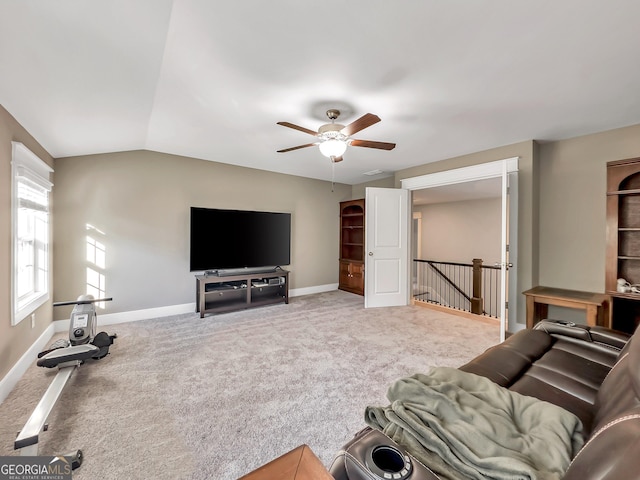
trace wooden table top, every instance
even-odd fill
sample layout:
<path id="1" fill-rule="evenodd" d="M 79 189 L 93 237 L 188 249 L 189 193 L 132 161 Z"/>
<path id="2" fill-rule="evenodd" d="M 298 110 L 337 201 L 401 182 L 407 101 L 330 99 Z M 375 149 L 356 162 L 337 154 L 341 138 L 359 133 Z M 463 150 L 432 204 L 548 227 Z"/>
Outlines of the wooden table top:
<path id="1" fill-rule="evenodd" d="M 334 480 L 324 466 L 307 445 L 301 445 L 293 450 L 260 467 L 252 472 L 240 478 L 239 480 Z"/>
<path id="2" fill-rule="evenodd" d="M 523 292 L 524 295 L 571 300 L 580 301 L 578 302 L 597 305 L 601 305 L 604 301 L 608 300 L 608 296 L 605 294 L 557 288 L 551 287 L 538 286 Z"/>

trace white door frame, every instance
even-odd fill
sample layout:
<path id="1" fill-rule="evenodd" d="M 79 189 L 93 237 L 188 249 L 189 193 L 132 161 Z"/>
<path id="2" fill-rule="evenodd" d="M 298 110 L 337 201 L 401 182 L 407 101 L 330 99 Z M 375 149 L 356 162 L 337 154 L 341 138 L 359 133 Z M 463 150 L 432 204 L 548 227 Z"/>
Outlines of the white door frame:
<path id="1" fill-rule="evenodd" d="M 502 237 L 501 280 L 500 337 L 501 341 L 505 339 L 506 333 L 506 325 L 505 302 L 507 298 L 506 293 L 506 270 L 507 266 L 506 257 L 506 236 L 507 221 L 506 217 L 507 195 L 507 178 L 509 173 L 517 172 L 519 156 L 505 159 L 479 164 L 401 180 L 401 188 L 410 191 L 462 183 L 498 177 L 502 177 Z"/>

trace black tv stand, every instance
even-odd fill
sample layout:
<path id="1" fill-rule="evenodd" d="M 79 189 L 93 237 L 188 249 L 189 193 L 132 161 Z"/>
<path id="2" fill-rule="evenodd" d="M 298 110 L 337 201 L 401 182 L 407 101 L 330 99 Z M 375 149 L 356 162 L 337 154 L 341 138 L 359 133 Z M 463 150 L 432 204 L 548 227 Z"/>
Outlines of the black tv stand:
<path id="1" fill-rule="evenodd" d="M 288 305 L 289 271 L 279 268 L 266 272 L 253 271 L 241 274 L 237 273 L 230 275 L 196 275 L 197 291 L 196 312 L 200 312 L 200 317 L 203 318 L 205 314 L 226 312 L 283 302 Z"/>

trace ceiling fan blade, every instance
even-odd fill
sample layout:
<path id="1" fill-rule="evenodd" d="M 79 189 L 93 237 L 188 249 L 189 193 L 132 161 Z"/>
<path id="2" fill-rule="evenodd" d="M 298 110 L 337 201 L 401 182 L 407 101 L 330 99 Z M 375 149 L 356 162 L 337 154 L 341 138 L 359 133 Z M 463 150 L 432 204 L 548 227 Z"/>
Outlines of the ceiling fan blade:
<path id="1" fill-rule="evenodd" d="M 343 161 L 343 157 L 342 156 L 336 157 L 332 157 L 334 156 L 330 157 L 332 163 L 337 163 Z"/>
<path id="2" fill-rule="evenodd" d="M 340 132 L 347 136 L 350 136 L 382 120 L 376 115 L 368 113 L 361 117 L 350 124 L 344 127 Z"/>
<path id="3" fill-rule="evenodd" d="M 308 143 L 310 144 L 306 144 L 288 148 L 276 151 L 278 152 L 276 153 L 283 153 L 295 150 L 312 146 L 317 145 L 317 143 Z"/>
<path id="4" fill-rule="evenodd" d="M 350 141 L 350 145 L 353 146 L 373 148 L 386 150 L 390 150 L 394 149 L 396 145 L 395 143 L 381 142 L 376 141 L 360 140 L 355 139 Z"/>
<path id="5" fill-rule="evenodd" d="M 315 131 L 311 130 L 304 127 L 293 124 L 289 122 L 277 122 L 278 125 L 280 125 L 300 131 L 314 136 L 316 136 L 319 134 Z"/>

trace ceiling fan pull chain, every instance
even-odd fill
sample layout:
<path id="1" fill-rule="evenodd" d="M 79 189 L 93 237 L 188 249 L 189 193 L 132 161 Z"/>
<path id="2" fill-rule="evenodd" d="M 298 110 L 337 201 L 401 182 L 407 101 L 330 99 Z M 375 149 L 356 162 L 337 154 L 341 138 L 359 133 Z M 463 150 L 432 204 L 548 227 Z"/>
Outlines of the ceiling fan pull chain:
<path id="1" fill-rule="evenodd" d="M 335 176 L 335 166 L 334 157 L 331 157 L 332 171 L 331 190 L 333 192 L 334 192 Z"/>

